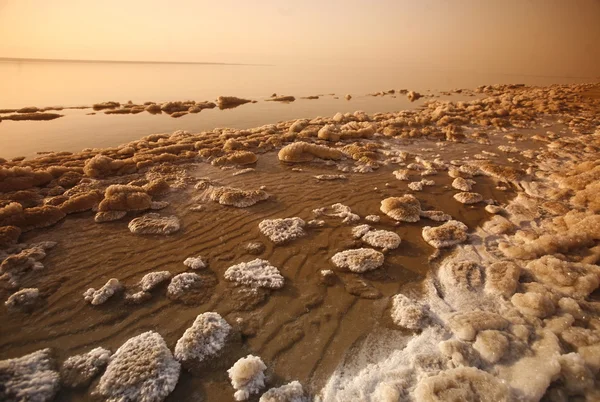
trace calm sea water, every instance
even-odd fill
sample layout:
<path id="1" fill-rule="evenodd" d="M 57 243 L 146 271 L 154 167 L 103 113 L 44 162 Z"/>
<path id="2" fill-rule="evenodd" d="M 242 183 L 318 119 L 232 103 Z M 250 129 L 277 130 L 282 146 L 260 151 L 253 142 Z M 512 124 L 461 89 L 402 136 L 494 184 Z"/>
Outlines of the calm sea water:
<path id="1" fill-rule="evenodd" d="M 363 110 L 369 113 L 401 110 L 417 106 L 419 102 L 412 104 L 404 97 L 371 97 L 366 94 L 382 90 L 406 88 L 424 93 L 457 88 L 473 88 L 479 85 L 499 83 L 522 83 L 536 85 L 585 82 L 583 78 L 508 75 L 459 71 L 442 71 L 425 68 L 383 64 L 375 60 L 367 64 L 289 66 L 285 65 L 264 66 L 244 65 L 88 63 L 56 62 L 0 61 L 0 108 L 89 105 L 110 100 L 139 103 L 147 101 L 213 100 L 220 95 L 231 95 L 258 100 L 256 104 L 247 104 L 231 110 L 205 110 L 176 119 L 166 115 L 151 115 L 145 112 L 135 115 L 87 115 L 91 109 L 63 111 L 64 117 L 51 121 L 1 121 L 0 126 L 0 157 L 33 156 L 38 151 L 76 151 L 89 147 L 105 147 L 118 145 L 152 133 L 171 132 L 180 129 L 196 132 L 222 127 L 247 128 L 289 119 L 331 115 L 336 113 Z M 273 93 L 296 96 L 297 100 L 292 103 L 263 102 Z M 310 95 L 325 95 L 317 100 L 298 99 Z M 352 94 L 352 101 L 345 101 L 344 94 Z"/>

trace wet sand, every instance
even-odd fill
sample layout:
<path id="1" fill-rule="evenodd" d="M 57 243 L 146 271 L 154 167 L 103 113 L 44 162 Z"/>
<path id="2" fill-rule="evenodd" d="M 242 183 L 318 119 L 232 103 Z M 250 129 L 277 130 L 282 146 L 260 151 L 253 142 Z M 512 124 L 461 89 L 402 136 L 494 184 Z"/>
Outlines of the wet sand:
<path id="1" fill-rule="evenodd" d="M 436 183 L 416 192 L 408 190 L 408 181 L 397 180 L 392 173 L 399 165 L 385 162 L 371 173 L 345 172 L 360 163 L 350 159 L 335 163 L 313 162 L 293 164 L 279 162 L 277 154 L 265 146 L 251 172 L 234 177 L 235 169 L 223 169 L 181 157 L 175 169 L 185 169 L 190 185 L 205 176 L 226 186 L 250 190 L 265 186 L 270 199 L 246 208 L 234 208 L 199 199 L 203 191 L 186 184 L 152 200 L 170 202 L 159 214 L 180 217 L 182 229 L 171 236 L 140 236 L 129 232 L 127 224 L 136 213 L 121 221 L 98 224 L 93 221 L 94 212 L 75 213 L 53 226 L 26 232 L 20 238 L 21 244 L 51 240 L 59 243 L 42 262 L 47 269 L 23 276 L 20 288 L 37 287 L 43 293 L 42 303 L 29 313 L 1 310 L 0 359 L 17 357 L 51 346 L 58 361 L 101 345 L 113 351 L 130 338 L 150 329 L 162 334 L 170 350 L 199 313 L 217 311 L 236 329 L 236 336 L 223 355 L 204 369 L 191 373 L 183 369 L 177 386 L 167 400 L 233 400 L 226 371 L 237 359 L 250 353 L 260 356 L 268 366 L 267 389 L 298 379 L 310 395 L 317 395 L 347 355 L 376 334 L 385 340 L 380 350 L 405 342 L 393 333 L 404 333 L 389 319 L 389 299 L 397 293 L 418 288 L 433 272 L 429 259 L 435 250 L 422 239 L 422 227 L 439 225 L 429 219 L 399 224 L 379 211 L 381 200 L 411 192 L 419 199 L 423 210 L 442 210 L 474 231 L 493 216 L 484 210 L 485 202 L 465 206 L 454 199 L 453 179 L 442 169 L 424 178 Z M 370 226 L 395 232 L 403 239 L 398 249 L 386 251 L 382 268 L 362 274 L 338 271 L 329 260 L 338 251 L 365 245 L 352 237 L 352 226 L 335 217 L 317 217 L 325 220 L 325 226 L 307 229 L 308 235 L 283 245 L 276 245 L 258 231 L 258 224 L 265 219 L 299 217 L 307 221 L 314 218 L 313 210 L 340 202 L 362 217 L 379 214 L 381 221 Z M 530 138 L 553 130 L 568 139 L 568 125 L 552 121 L 551 126 L 504 130 L 487 126 L 487 144 L 481 144 L 470 127 L 465 142 L 436 142 L 423 138 L 414 139 L 379 136 L 357 141 L 376 144 L 378 151 L 405 151 L 410 155 L 403 164 L 415 163 L 415 156 L 429 161 L 439 157 L 446 163 L 453 160 L 477 161 L 476 155 L 488 156 L 494 164 L 525 170 L 532 162 L 521 153 L 502 153 L 497 146 L 517 146 L 519 151 L 539 149 L 546 145 Z M 126 305 L 122 295 L 117 295 L 101 306 L 91 306 L 83 301 L 82 292 L 91 287 L 99 288 L 110 278 L 117 278 L 129 290 L 148 272 L 168 270 L 174 275 L 189 270 L 182 263 L 187 257 L 203 255 L 210 265 L 197 273 L 214 284 L 183 303 L 166 298 L 166 284 L 153 291 L 151 300 L 139 305 Z M 229 266 L 258 257 L 265 259 L 280 270 L 286 281 L 283 289 L 260 292 L 252 297 L 222 277 Z M 507 205 L 520 190 L 513 182 L 500 189 L 498 177 L 476 176 L 473 191 L 500 205 Z M 115 183 L 126 183 L 144 176 L 143 167 L 139 172 L 100 179 L 100 189 Z M 69 391 L 62 389 L 55 400 L 92 400 L 89 390 Z M 332 268 L 337 276 L 332 286 L 323 285 L 320 271 Z M 250 254 L 243 246 L 259 240 L 266 247 L 259 255 Z M 340 174 L 342 169 L 347 180 L 319 181 L 315 175 Z M 376 352 L 366 360 L 375 361 L 384 357 L 384 352 Z M 13 292 L 2 288 L 0 295 L 4 301 Z M 421 180 L 420 171 L 411 171 L 411 179 Z M 189 209 L 200 203 L 205 207 L 199 213 Z M 359 357 L 354 357 L 363 367 L 368 363 Z M 598 88 L 591 88 L 590 95 L 597 96 Z M 64 155 L 76 162 L 78 155 Z M 436 262 L 449 254 L 444 251 Z M 243 142 L 244 135 L 235 138 Z"/>

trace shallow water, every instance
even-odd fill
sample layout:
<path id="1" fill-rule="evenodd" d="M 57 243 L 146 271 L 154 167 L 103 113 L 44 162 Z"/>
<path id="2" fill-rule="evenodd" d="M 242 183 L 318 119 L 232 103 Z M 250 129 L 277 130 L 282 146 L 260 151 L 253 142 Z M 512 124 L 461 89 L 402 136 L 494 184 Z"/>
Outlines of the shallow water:
<path id="1" fill-rule="evenodd" d="M 168 400 L 172 401 L 203 397 L 207 400 L 230 400 L 232 392 L 225 373 L 236 359 L 250 353 L 261 356 L 269 366 L 271 386 L 298 379 L 312 392 L 318 391 L 351 346 L 375 329 L 390 325 L 386 313 L 388 298 L 410 283 L 418 284 L 429 271 L 428 257 L 434 250 L 421 239 L 421 227 L 437 223 L 424 219 L 416 224 L 398 224 L 379 212 L 380 201 L 387 197 L 405 194 L 408 183 L 396 180 L 392 174 L 394 165 L 385 166 L 370 174 L 350 173 L 345 181 L 320 182 L 313 175 L 337 172 L 336 168 L 318 164 L 303 164 L 301 172 L 292 171 L 292 166 L 280 163 L 274 152 L 260 156 L 255 172 L 233 177 L 232 170 L 223 170 L 202 164 L 192 169 L 194 176 L 211 178 L 225 185 L 254 189 L 264 185 L 271 198 L 252 207 L 237 210 L 210 202 L 202 212 L 189 212 L 200 190 L 179 190 L 165 197 L 172 204 L 160 214 L 176 214 L 182 221 L 183 231 L 169 237 L 135 236 L 128 231 L 126 221 L 103 224 L 94 224 L 91 213 L 77 214 L 54 227 L 25 234 L 21 241 L 58 240 L 59 244 L 44 260 L 45 269 L 22 286 L 39 286 L 41 291 L 57 289 L 48 298 L 44 307 L 37 309 L 25 318 L 21 313 L 11 314 L 2 309 L 3 335 L 0 339 L 0 359 L 19 356 L 46 347 L 53 347 L 60 360 L 100 345 L 115 350 L 128 339 L 146 330 L 155 330 L 163 336 L 171 349 L 200 312 L 215 311 L 232 323 L 241 318 L 257 331 L 240 342 L 234 342 L 225 355 L 210 367 L 191 374 L 183 371 L 177 387 Z M 258 232 L 258 223 L 264 219 L 298 216 L 306 220 L 312 219 L 312 209 L 342 202 L 362 217 L 371 214 L 382 215 L 381 221 L 371 226 L 396 232 L 403 240 L 399 248 L 388 253 L 383 268 L 361 275 L 339 272 L 337 282 L 329 288 L 320 283 L 320 270 L 333 268 L 329 261 L 333 254 L 359 242 L 352 239 L 352 225 L 343 224 L 340 218 L 326 218 L 326 227 L 307 230 L 309 235 L 282 246 L 275 246 Z M 131 289 L 143 275 L 151 271 L 168 270 L 175 274 L 186 271 L 183 259 L 197 255 L 208 257 L 209 269 L 198 272 L 218 278 L 217 287 L 206 290 L 206 295 L 188 305 L 167 300 L 164 286 L 154 290 L 152 300 L 138 306 L 127 306 L 119 295 L 96 308 L 83 301 L 82 293 L 89 287 L 100 287 L 112 276 Z M 259 256 L 278 267 L 286 280 L 284 288 L 272 292 L 265 301 L 254 308 L 236 299 L 236 288 L 223 279 L 223 273 L 231 265 L 256 258 L 245 251 L 242 246 L 258 239 L 267 246 Z M 416 194 L 425 209 L 440 209 L 474 228 L 489 216 L 478 206 L 464 206 L 452 199 L 451 177 L 442 172 L 426 178 L 435 180 L 436 185 Z M 490 179 L 478 177 L 474 190 L 501 203 L 514 193 L 496 190 Z M 365 299 L 349 294 L 345 286 L 362 281 L 382 294 L 380 299 Z M 417 141 L 402 148 L 430 159 L 438 152 L 430 141 Z M 449 159 L 462 157 L 481 147 L 473 144 L 455 144 L 443 154 Z M 86 392 L 61 391 L 57 400 L 90 400 Z M 493 151 L 499 140 L 486 147 Z"/>
<path id="2" fill-rule="evenodd" d="M 145 112 L 135 115 L 106 115 L 101 111 L 89 116 L 91 109 L 57 111 L 66 116 L 50 121 L 0 121 L 0 157 L 34 156 L 38 151 L 78 151 L 84 148 L 116 146 L 152 133 L 171 132 L 180 129 L 196 132 L 221 127 L 248 128 L 283 120 L 333 115 L 337 112 L 352 112 L 360 109 L 368 113 L 395 111 L 415 107 L 423 102 L 410 103 L 404 95 L 380 97 L 367 96 L 367 94 L 384 90 L 405 88 L 426 94 L 456 88 L 469 88 L 497 82 L 539 85 L 581 82 L 582 78 L 493 74 L 436 70 L 423 66 L 399 65 L 375 63 L 368 65 L 263 65 L 151 64 L 40 62 L 16 62 L 0 61 L 0 109 L 8 108 L 87 105 L 112 100 L 124 103 L 132 99 L 133 103 L 193 100 L 199 101 L 212 100 L 221 95 L 231 95 L 260 101 L 228 110 L 204 110 L 198 114 L 189 114 L 177 119 L 166 115 L 151 115 Z M 263 102 L 274 92 L 281 95 L 293 95 L 298 99 L 293 103 Z M 299 99 L 311 95 L 324 95 L 315 100 Z M 352 101 L 344 100 L 345 94 L 352 94 Z"/>

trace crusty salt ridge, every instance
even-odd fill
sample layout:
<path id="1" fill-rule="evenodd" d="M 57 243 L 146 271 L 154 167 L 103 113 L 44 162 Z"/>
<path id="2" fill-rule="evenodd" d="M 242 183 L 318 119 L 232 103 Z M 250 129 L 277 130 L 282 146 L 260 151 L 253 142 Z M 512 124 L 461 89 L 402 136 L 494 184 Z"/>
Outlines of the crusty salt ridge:
<path id="1" fill-rule="evenodd" d="M 59 382 L 60 380 L 58 372 L 54 370 L 55 363 L 52 357 L 50 349 L 42 349 L 19 358 L 0 360 L 0 400 L 7 401 L 22 401 L 43 402 L 52 401 L 59 389 Z"/>
<path id="2" fill-rule="evenodd" d="M 267 200 L 269 198 L 269 194 L 262 190 L 245 190 L 229 187 L 211 187 L 207 188 L 209 199 L 222 205 L 231 206 L 238 208 L 245 208 L 253 205 L 261 201 Z"/>
<path id="3" fill-rule="evenodd" d="M 483 196 L 481 194 L 472 192 L 462 192 L 454 195 L 454 199 L 464 204 L 472 204 L 480 202 L 483 200 Z"/>
<path id="4" fill-rule="evenodd" d="M 161 216 L 156 213 L 150 213 L 141 217 L 135 218 L 128 224 L 128 227 L 131 232 L 135 234 L 157 234 L 168 235 L 176 232 L 180 230 L 180 224 L 179 219 L 175 216 Z"/>
<path id="5" fill-rule="evenodd" d="M 409 298 L 402 294 L 397 294 L 392 299 L 391 317 L 395 324 L 401 327 L 414 330 L 422 328 L 423 323 L 427 316 L 427 307 Z"/>
<path id="6" fill-rule="evenodd" d="M 111 351 L 101 347 L 97 347 L 84 354 L 77 355 L 69 357 L 63 364 L 60 371 L 61 382 L 65 387 L 75 388 L 88 386 L 92 379 L 101 372 L 109 362 L 111 355 Z"/>
<path id="7" fill-rule="evenodd" d="M 98 290 L 90 288 L 83 294 L 84 300 L 88 302 L 93 305 L 99 305 L 104 303 L 111 297 L 116 293 L 123 290 L 123 285 L 115 278 L 111 278 L 103 287 Z"/>
<path id="8" fill-rule="evenodd" d="M 208 265 L 204 258 L 201 256 L 197 256 L 199 257 L 189 257 L 185 260 L 184 260 L 183 264 L 191 269 L 196 270 L 206 268 Z"/>
<path id="9" fill-rule="evenodd" d="M 8 308 L 15 309 L 22 309 L 27 308 L 35 304 L 39 298 L 40 294 L 38 288 L 24 288 L 14 293 L 6 300 L 5 304 Z"/>
<path id="10" fill-rule="evenodd" d="M 465 192 L 467 192 L 471 191 L 472 187 L 475 183 L 473 180 L 465 179 L 461 177 L 456 177 L 452 183 L 452 187 L 459 190 Z"/>
<path id="11" fill-rule="evenodd" d="M 404 222 L 417 222 L 420 218 L 421 206 L 419 201 L 411 194 L 398 197 L 392 197 L 382 200 L 380 210 L 393 219 Z"/>
<path id="12" fill-rule="evenodd" d="M 156 288 L 159 284 L 164 282 L 170 279 L 172 275 L 169 271 L 158 271 L 156 272 L 152 272 L 147 274 L 140 280 L 139 285 L 142 290 L 147 292 Z"/>
<path id="13" fill-rule="evenodd" d="M 297 381 L 293 381 L 289 383 L 279 387 L 270 389 L 261 396 L 259 402 L 307 402 L 310 400 L 304 395 L 304 391 L 302 385 Z"/>
<path id="14" fill-rule="evenodd" d="M 222 350 L 225 345 L 226 339 L 231 330 L 231 326 L 217 313 L 211 312 L 207 312 L 197 316 L 192 326 L 185 331 L 182 337 L 178 340 L 174 350 L 174 355 L 176 359 L 182 362 L 191 361 L 201 362 L 215 356 Z"/>
<path id="15" fill-rule="evenodd" d="M 281 244 L 304 236 L 307 235 L 303 228 L 306 226 L 306 222 L 300 218 L 296 217 L 291 218 L 267 219 L 260 222 L 259 227 L 260 232 L 269 238 L 269 239 L 276 244 Z"/>
<path id="16" fill-rule="evenodd" d="M 385 230 L 373 230 L 369 231 L 362 236 L 362 240 L 370 246 L 375 247 L 386 249 L 395 249 L 401 244 L 401 239 L 399 235 L 393 232 Z"/>
<path id="17" fill-rule="evenodd" d="M 283 287 L 284 283 L 284 279 L 277 268 L 271 265 L 268 261 L 261 259 L 256 259 L 251 261 L 237 264 L 232 266 L 227 269 L 224 275 L 226 280 L 234 282 L 254 288 L 262 287 L 276 289 Z"/>
<path id="18" fill-rule="evenodd" d="M 127 211 L 98 211 L 95 216 L 94 219 L 96 223 L 101 223 L 114 221 L 124 218 L 127 213 Z"/>
<path id="19" fill-rule="evenodd" d="M 267 367 L 259 357 L 251 355 L 249 355 L 244 358 L 239 359 L 228 371 L 229 376 L 232 385 L 235 390 L 234 397 L 236 401 L 242 401 L 247 399 L 253 394 L 259 393 L 264 386 L 265 377 L 264 372 Z"/>
<path id="20" fill-rule="evenodd" d="M 190 290 L 202 286 L 202 280 L 199 275 L 193 273 L 189 273 L 185 272 L 177 275 L 172 278 L 167 288 L 167 295 L 169 298 L 176 299 L 180 298 L 183 294 Z"/>
<path id="21" fill-rule="evenodd" d="M 128 340 L 115 352 L 99 382 L 95 393 L 101 396 L 108 402 L 119 402 L 136 400 L 150 402 L 161 402 L 173 391 L 178 381 L 180 372 L 180 365 L 174 358 L 162 337 L 157 332 L 149 331 Z"/>
<path id="22" fill-rule="evenodd" d="M 356 222 L 360 220 L 360 216 L 356 214 L 352 213 L 351 209 L 347 206 L 340 203 L 332 204 L 329 208 L 326 207 L 313 210 L 313 213 L 317 216 L 325 215 L 326 216 L 343 218 L 343 223 L 352 223 Z"/>
<path id="23" fill-rule="evenodd" d="M 440 248 L 449 247 L 466 241 L 468 227 L 461 222 L 455 220 L 451 220 L 437 227 L 424 226 L 422 233 L 423 239 L 432 246 L 436 248 Z"/>
<path id="24" fill-rule="evenodd" d="M 331 259 L 332 262 L 336 267 L 351 270 L 349 271 L 360 273 L 372 270 L 380 267 L 384 262 L 384 256 L 382 253 L 370 248 L 361 248 L 359 249 L 348 250 L 336 253 Z"/>

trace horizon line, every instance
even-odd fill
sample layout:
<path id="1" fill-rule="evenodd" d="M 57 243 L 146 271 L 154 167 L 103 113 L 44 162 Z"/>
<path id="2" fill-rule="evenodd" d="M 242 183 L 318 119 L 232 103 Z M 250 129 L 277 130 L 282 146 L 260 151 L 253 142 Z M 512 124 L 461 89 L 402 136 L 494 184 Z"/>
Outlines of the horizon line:
<path id="1" fill-rule="evenodd" d="M 49 58 L 36 58 L 14 57 L 0 57 L 0 62 L 5 61 L 12 61 L 19 62 L 17 61 L 34 62 L 58 62 L 81 63 L 102 63 L 125 64 L 183 64 L 188 65 L 192 64 L 199 65 L 225 65 L 248 66 L 273 66 L 273 64 L 261 64 L 214 62 L 183 61 L 159 61 L 127 60 L 106 60 L 84 59 L 71 59 Z"/>

